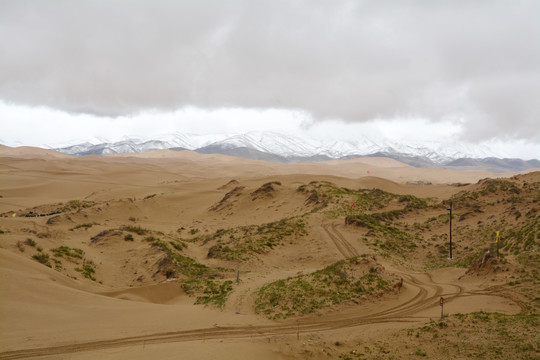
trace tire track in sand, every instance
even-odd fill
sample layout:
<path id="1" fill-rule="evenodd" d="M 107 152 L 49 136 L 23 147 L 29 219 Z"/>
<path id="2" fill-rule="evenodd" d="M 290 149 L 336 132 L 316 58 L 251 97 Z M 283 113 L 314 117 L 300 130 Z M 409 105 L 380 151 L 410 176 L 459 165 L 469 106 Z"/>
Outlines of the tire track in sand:
<path id="1" fill-rule="evenodd" d="M 360 307 L 352 314 L 337 313 L 326 316 L 324 320 L 315 317 L 304 319 L 287 321 L 273 325 L 264 325 L 258 326 L 248 325 L 207 328 L 160 333 L 107 340 L 83 342 L 74 344 L 10 351 L 0 353 L 0 359 L 19 359 L 58 355 L 123 347 L 152 344 L 217 339 L 231 339 L 254 338 L 279 335 L 290 335 L 307 332 L 318 332 L 378 323 L 403 322 L 413 322 L 417 320 L 407 318 L 414 314 L 431 307 L 437 306 L 439 298 L 443 291 L 443 287 L 435 283 L 428 277 L 426 282 L 411 274 L 403 274 L 409 287 L 409 291 L 415 293 L 412 297 L 395 306 L 368 314 Z M 458 290 L 453 296 L 460 296 L 462 292 Z"/>
<path id="2" fill-rule="evenodd" d="M 337 229 L 337 224 L 333 223 L 334 224 L 323 224 L 322 228 L 327 234 L 335 245 L 339 252 L 346 258 L 354 257 L 359 255 L 358 251 L 349 243 Z"/>
<path id="3" fill-rule="evenodd" d="M 479 292 L 465 292 L 462 286 L 454 284 L 441 284 L 435 283 L 429 273 L 410 274 L 399 271 L 397 273 L 404 278 L 404 282 L 407 286 L 407 292 L 412 294 L 397 305 L 370 313 L 365 313 L 365 308 L 360 307 L 356 310 L 353 306 L 352 312 L 328 314 L 323 319 L 316 317 L 286 321 L 270 325 L 245 325 L 197 329 L 160 333 L 106 340 L 90 341 L 73 344 L 0 352 L 0 358 L 5 360 L 61 355 L 80 352 L 152 344 L 217 339 L 231 339 L 254 338 L 279 335 L 291 335 L 299 333 L 325 331 L 378 323 L 415 322 L 412 316 L 424 310 L 437 306 L 441 295 L 448 299 L 479 294 L 491 295 L 493 291 Z M 326 224 L 322 227 L 330 237 L 342 255 L 346 257 L 358 256 L 356 249 L 349 244 L 334 224 Z"/>

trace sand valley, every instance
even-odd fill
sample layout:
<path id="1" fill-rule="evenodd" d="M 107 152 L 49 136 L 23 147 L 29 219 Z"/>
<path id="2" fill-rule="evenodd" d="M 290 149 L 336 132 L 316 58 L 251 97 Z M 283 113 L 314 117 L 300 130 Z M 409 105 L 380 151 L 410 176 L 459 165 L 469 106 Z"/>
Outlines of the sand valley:
<path id="1" fill-rule="evenodd" d="M 467 359 L 537 359 L 540 355 L 540 275 L 540 171 L 517 174 L 415 168 L 390 159 L 379 158 L 288 164 L 244 160 L 232 157 L 162 150 L 136 154 L 74 157 L 36 148 L 0 147 L 0 359 L 309 359 Z M 452 230 L 453 260 L 449 260 L 450 203 L 453 207 Z"/>

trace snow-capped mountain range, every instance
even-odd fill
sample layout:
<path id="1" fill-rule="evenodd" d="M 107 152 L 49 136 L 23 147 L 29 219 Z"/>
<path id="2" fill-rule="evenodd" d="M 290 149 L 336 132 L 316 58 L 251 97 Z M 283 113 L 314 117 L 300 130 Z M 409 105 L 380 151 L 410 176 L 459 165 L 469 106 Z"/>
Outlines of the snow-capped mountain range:
<path id="1" fill-rule="evenodd" d="M 121 153 L 136 153 L 158 149 L 189 150 L 204 153 L 218 153 L 242 157 L 250 159 L 286 162 L 339 159 L 366 156 L 383 156 L 390 157 L 414 166 L 425 167 L 456 166 L 472 166 L 472 160 L 477 166 L 484 167 L 494 159 L 501 160 L 500 154 L 496 154 L 487 147 L 478 145 L 468 145 L 455 142 L 451 143 L 425 143 L 419 144 L 382 140 L 374 141 L 366 137 L 359 137 L 353 141 L 323 141 L 272 132 L 250 132 L 242 134 L 226 134 L 200 135 L 175 133 L 144 139 L 127 138 L 120 141 L 112 142 L 100 139 L 94 143 L 89 142 L 53 149 L 60 152 L 73 155 L 88 155 L 92 154 L 103 155 Z M 512 170 L 535 167 L 540 167 L 540 161 L 536 160 L 524 161 L 513 158 Z M 459 165 L 451 164 L 459 160 Z M 516 161 L 524 163 L 516 166 Z M 463 159 L 470 160 L 464 164 Z M 501 166 L 500 160 L 497 166 Z"/>

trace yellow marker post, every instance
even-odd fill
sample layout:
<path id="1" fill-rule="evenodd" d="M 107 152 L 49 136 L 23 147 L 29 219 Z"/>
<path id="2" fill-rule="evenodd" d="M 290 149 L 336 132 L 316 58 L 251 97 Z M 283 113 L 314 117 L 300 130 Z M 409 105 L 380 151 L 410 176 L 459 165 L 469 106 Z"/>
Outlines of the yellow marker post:
<path id="1" fill-rule="evenodd" d="M 496 232 L 496 236 L 497 252 L 497 258 L 499 258 L 499 238 L 500 232 L 498 231 Z"/>
<path id="2" fill-rule="evenodd" d="M 16 217 L 16 213 L 14 213 L 13 212 L 12 217 Z"/>

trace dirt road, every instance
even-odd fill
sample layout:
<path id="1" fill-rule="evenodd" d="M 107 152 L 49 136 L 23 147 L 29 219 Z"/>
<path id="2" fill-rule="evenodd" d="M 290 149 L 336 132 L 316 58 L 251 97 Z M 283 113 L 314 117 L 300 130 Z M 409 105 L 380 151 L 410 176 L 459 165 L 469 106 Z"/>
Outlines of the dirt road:
<path id="1" fill-rule="evenodd" d="M 373 307 L 348 306 L 341 311 L 327 314 L 323 317 L 310 316 L 295 320 L 284 321 L 271 325 L 245 325 L 196 329 L 172 332 L 156 333 L 147 335 L 78 343 L 74 344 L 9 351 L 0 353 L 0 358 L 7 360 L 62 355 L 79 352 L 153 344 L 191 341 L 196 340 L 257 338 L 270 336 L 299 334 L 307 332 L 321 332 L 378 323 L 399 323 L 424 321 L 438 312 L 439 298 L 443 295 L 448 303 L 464 297 L 476 296 L 505 297 L 503 294 L 488 290 L 484 291 L 467 291 L 464 287 L 454 283 L 441 283 L 434 280 L 430 273 L 411 273 L 391 267 L 391 270 L 404 278 L 404 286 L 397 301 L 382 301 Z M 327 224 L 322 226 L 344 257 L 357 256 L 358 252 L 339 230 L 339 226 L 335 224 Z M 522 306 L 517 302 L 516 308 Z M 426 310 L 430 315 L 426 316 Z"/>

